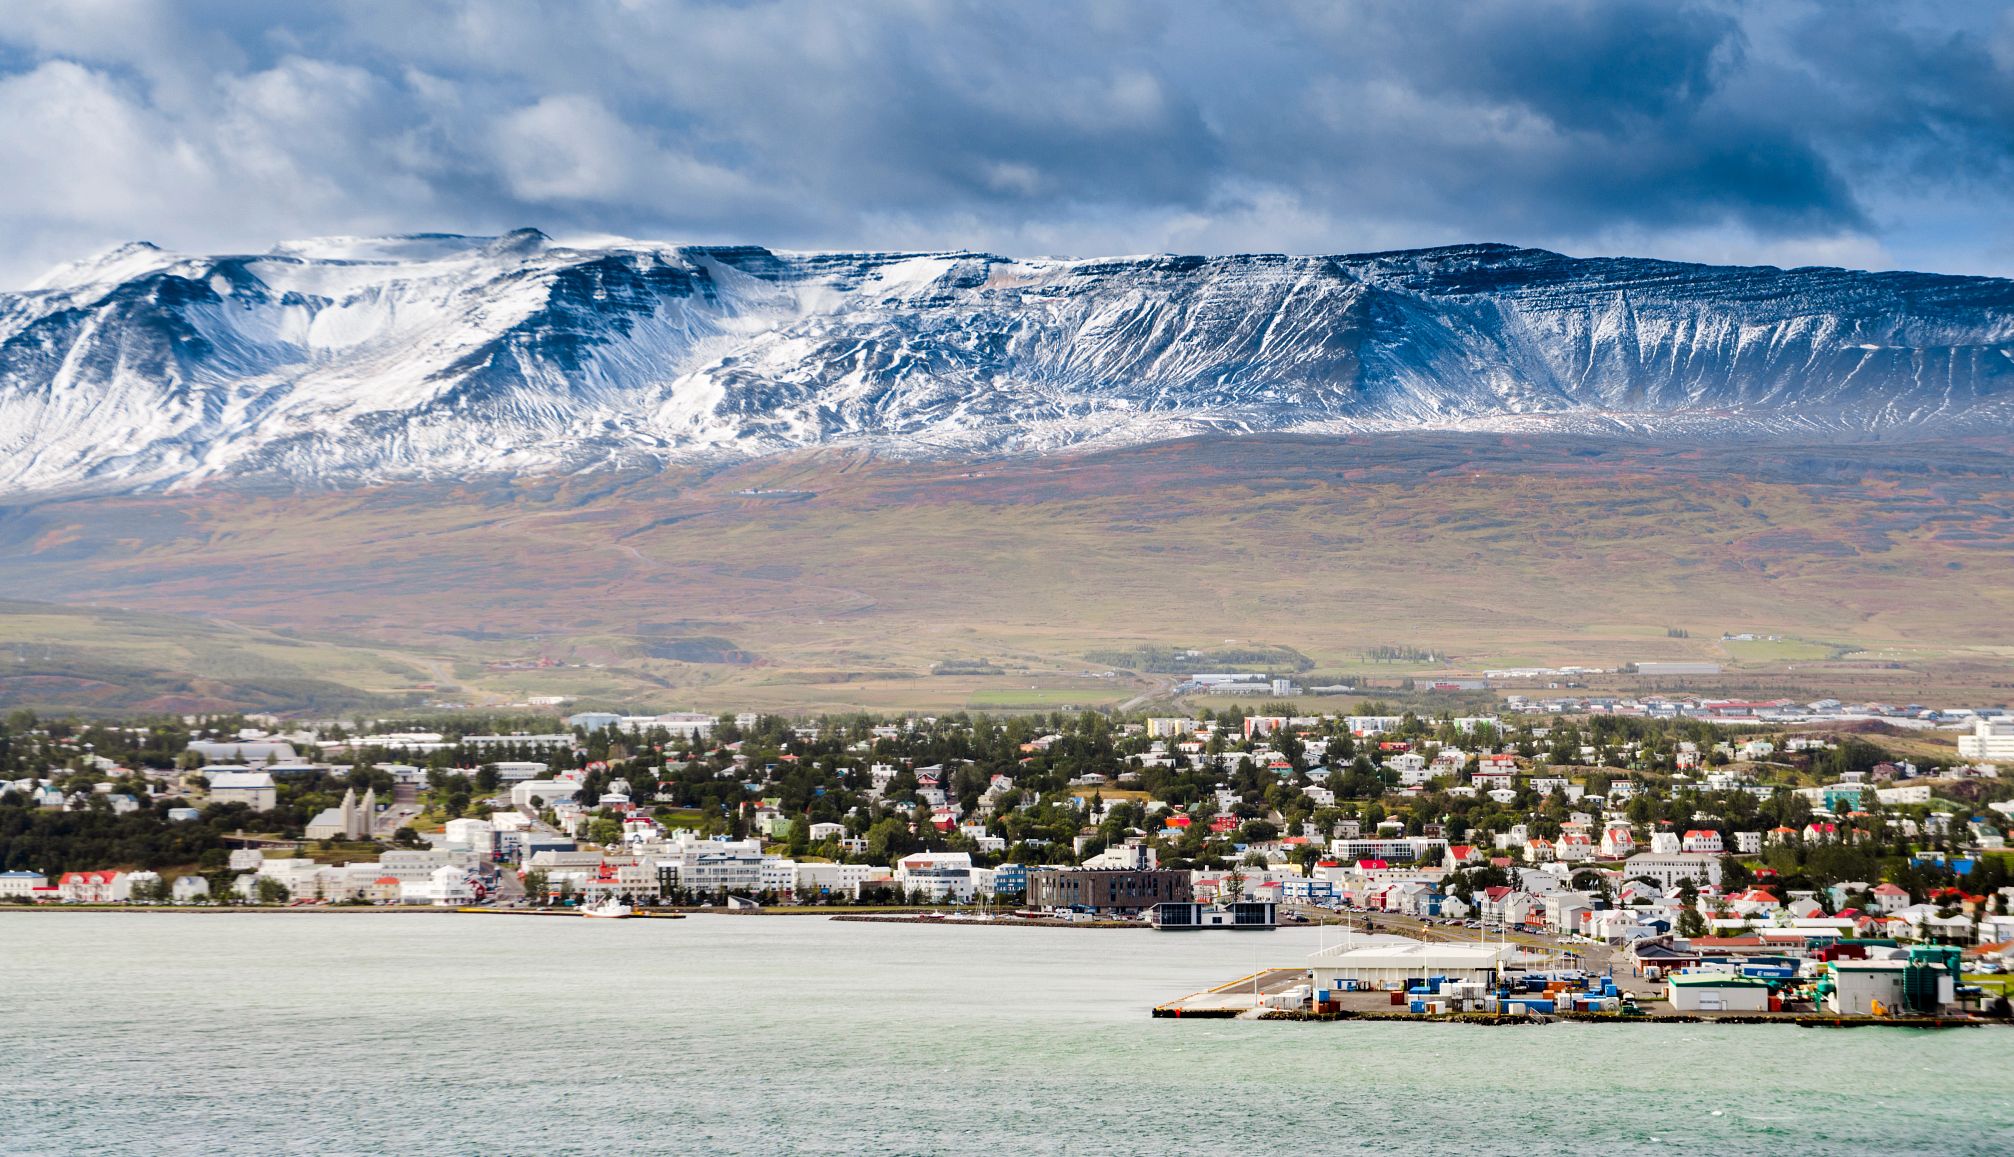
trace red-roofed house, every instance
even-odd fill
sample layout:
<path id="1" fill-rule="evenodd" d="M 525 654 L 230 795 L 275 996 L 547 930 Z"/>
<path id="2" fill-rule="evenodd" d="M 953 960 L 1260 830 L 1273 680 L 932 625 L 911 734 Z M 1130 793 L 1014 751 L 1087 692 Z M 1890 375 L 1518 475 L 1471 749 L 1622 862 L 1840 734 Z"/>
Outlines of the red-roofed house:
<path id="1" fill-rule="evenodd" d="M 119 886 L 122 881 L 121 873 L 114 870 L 63 873 L 57 884 L 57 892 L 60 899 L 68 903 L 106 903 L 122 901 L 129 898 Z"/>
<path id="2" fill-rule="evenodd" d="M 1617 859 L 1626 857 L 1634 852 L 1635 846 L 1632 829 L 1628 821 L 1613 821 L 1605 824 L 1600 844 L 1600 855 L 1606 859 Z"/>
<path id="3" fill-rule="evenodd" d="M 1838 837 L 1838 830 L 1836 825 L 1829 822 L 1812 821 L 1805 826 L 1802 833 L 1806 840 L 1814 842 L 1829 842 L 1836 841 Z"/>
<path id="4" fill-rule="evenodd" d="M 1682 839 L 1682 852 L 1719 855 L 1724 852 L 1722 837 L 1718 830 L 1706 829 L 1696 829 L 1685 832 Z"/>
<path id="5" fill-rule="evenodd" d="M 1871 890 L 1875 907 L 1882 914 L 1892 914 L 1910 905 L 1910 896 L 1907 890 L 1889 882 L 1883 882 Z"/>
<path id="6" fill-rule="evenodd" d="M 1553 856 L 1561 862 L 1570 863 L 1584 862 L 1593 858 L 1595 853 L 1594 845 L 1586 835 L 1578 832 L 1566 832 L 1561 835 L 1553 845 Z"/>
<path id="7" fill-rule="evenodd" d="M 1447 850 L 1447 864 L 1454 868 L 1479 865 L 1484 858 L 1480 849 L 1471 845 L 1450 845 Z"/>

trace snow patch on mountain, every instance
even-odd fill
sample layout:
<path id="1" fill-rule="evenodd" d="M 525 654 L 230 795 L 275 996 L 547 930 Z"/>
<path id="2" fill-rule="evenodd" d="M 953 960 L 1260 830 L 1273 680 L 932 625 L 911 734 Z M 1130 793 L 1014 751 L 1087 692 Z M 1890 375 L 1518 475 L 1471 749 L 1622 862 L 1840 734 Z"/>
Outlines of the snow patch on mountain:
<path id="1" fill-rule="evenodd" d="M 2014 411 L 2014 283 L 1995 279 L 1821 269 L 1725 268 L 1633 259 L 1580 259 L 1492 244 L 1349 256 L 1141 257 L 1022 261 L 983 253 L 808 253 L 619 241 L 574 247 L 526 229 L 495 238 L 432 234 L 297 241 L 254 255 L 187 256 L 136 243 L 57 270 L 22 292 L 0 295 L 0 493 L 152 488 L 239 477 L 317 486 L 393 478 L 564 471 L 847 444 L 898 456 L 1014 454 L 1148 442 L 1208 432 L 1450 430 L 1596 432 L 1642 438 L 1788 434 L 1830 440 L 1892 431 L 2005 430 Z"/>

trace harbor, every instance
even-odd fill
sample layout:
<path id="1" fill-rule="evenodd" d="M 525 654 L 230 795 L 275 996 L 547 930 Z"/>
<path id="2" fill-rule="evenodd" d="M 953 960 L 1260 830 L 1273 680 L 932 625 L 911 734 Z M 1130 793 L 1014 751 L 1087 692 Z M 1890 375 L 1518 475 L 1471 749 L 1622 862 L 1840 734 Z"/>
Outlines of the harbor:
<path id="1" fill-rule="evenodd" d="M 1805 961 L 1767 958 L 1720 960 L 1676 971 L 1641 964 L 1632 953 L 1629 972 L 1595 971 L 1558 956 L 1507 942 L 1439 942 L 1372 934 L 1325 946 L 1308 955 L 1305 967 L 1268 967 L 1152 1007 L 1152 1017 L 1183 1019 L 1402 1020 L 1500 1025 L 1564 1021 L 1762 1024 L 1776 1023 L 1807 1027 L 1882 1026 L 1936 1028 L 2007 1024 L 2006 1019 L 1982 1015 L 1983 992 L 1962 980 L 1959 952 L 1946 947 L 1844 943 Z"/>

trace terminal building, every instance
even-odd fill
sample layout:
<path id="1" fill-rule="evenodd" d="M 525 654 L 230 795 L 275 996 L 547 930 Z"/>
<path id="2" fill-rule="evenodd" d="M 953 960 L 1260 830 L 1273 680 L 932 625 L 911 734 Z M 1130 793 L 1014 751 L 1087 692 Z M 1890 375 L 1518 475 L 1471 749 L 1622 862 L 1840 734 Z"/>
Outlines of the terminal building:
<path id="1" fill-rule="evenodd" d="M 1308 956 L 1311 982 L 1315 989 L 1341 990 L 1374 989 L 1415 980 L 1442 978 L 1446 981 L 1494 984 L 1519 953 L 1518 945 L 1428 942 L 1408 938 L 1376 935 L 1352 937 Z"/>

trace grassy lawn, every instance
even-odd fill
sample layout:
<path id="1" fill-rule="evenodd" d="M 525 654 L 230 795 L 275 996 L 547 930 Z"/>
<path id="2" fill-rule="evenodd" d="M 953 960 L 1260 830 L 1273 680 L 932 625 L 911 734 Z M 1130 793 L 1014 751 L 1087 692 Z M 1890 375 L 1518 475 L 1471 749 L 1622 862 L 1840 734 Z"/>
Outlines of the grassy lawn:
<path id="1" fill-rule="evenodd" d="M 384 850 L 375 842 L 336 842 L 325 850 L 318 842 L 312 841 L 295 851 L 293 858 L 305 858 L 321 864 L 341 864 L 363 860 L 375 860 Z"/>
<path id="2" fill-rule="evenodd" d="M 1056 709 L 1102 705 L 1125 697 L 1116 689 L 1108 687 L 1084 687 L 1080 688 L 1031 688 L 976 691 L 967 699 L 967 706 L 974 709 Z"/>
<path id="3" fill-rule="evenodd" d="M 1108 801 L 1117 800 L 1127 800 L 1145 803 L 1151 799 L 1151 794 L 1145 790 L 1123 789 L 1109 787 L 1085 786 L 1072 789 L 1072 796 L 1088 799 L 1096 795 Z"/>
<path id="4" fill-rule="evenodd" d="M 1735 661 L 1741 663 L 1769 663 L 1819 660 L 1831 658 L 1841 650 L 1841 646 L 1801 639 L 1786 637 L 1778 640 L 1726 641 L 1721 644 Z"/>

